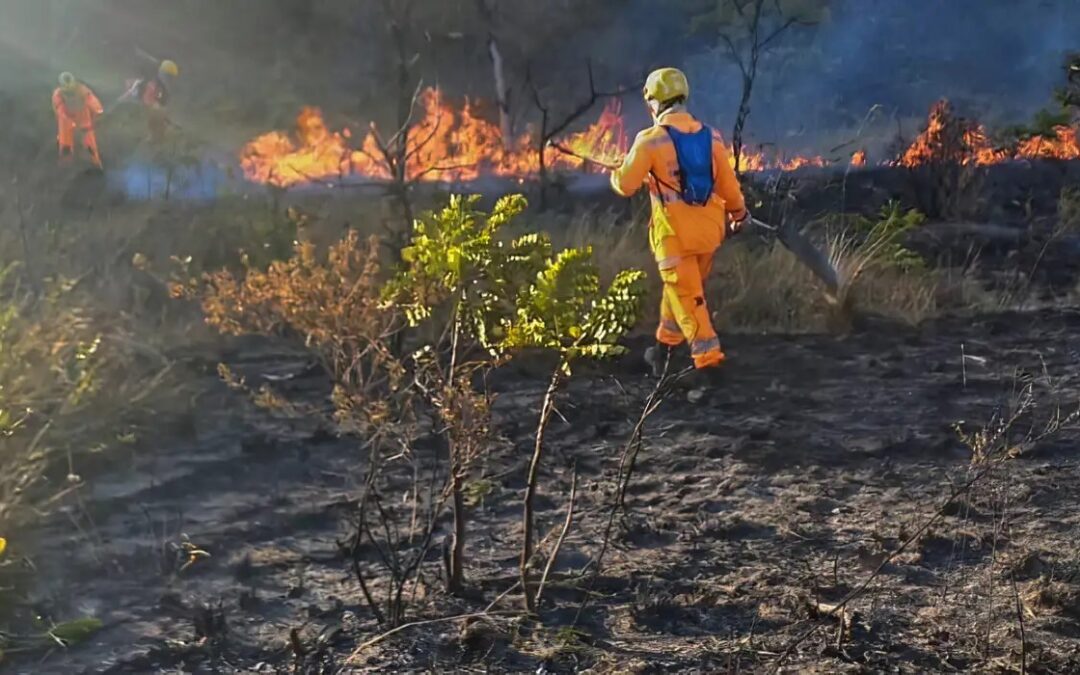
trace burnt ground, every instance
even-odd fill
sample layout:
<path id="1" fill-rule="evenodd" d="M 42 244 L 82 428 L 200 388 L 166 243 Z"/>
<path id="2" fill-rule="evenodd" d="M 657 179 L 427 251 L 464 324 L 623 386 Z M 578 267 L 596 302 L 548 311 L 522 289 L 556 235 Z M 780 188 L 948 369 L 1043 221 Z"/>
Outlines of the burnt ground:
<path id="1" fill-rule="evenodd" d="M 320 407 L 327 387 L 303 355 L 268 343 L 243 341 L 221 355 L 186 355 L 185 362 L 207 380 L 186 433 L 144 426 L 126 456 L 82 475 L 86 483 L 37 529 L 32 553 L 38 610 L 56 620 L 95 614 L 106 624 L 91 640 L 71 650 L 8 656 L 7 669 L 17 673 L 290 672 L 492 671 L 497 672 L 766 672 L 778 665 L 803 672 L 1019 671 L 1022 659 L 1029 672 L 1075 672 L 1080 666 L 1080 499 L 1076 429 L 1016 449 L 1018 455 L 945 509 L 945 517 L 889 562 L 840 623 L 819 613 L 861 582 L 941 505 L 953 486 L 970 476 L 971 450 L 959 441 L 954 424 L 973 431 L 991 420 L 1027 381 L 1036 393 L 1038 419 L 1078 399 L 1080 311 L 1062 310 L 943 319 L 916 329 L 877 324 L 848 337 L 731 335 L 724 379 L 695 404 L 675 396 L 652 418 L 621 521 L 578 632 L 564 629 L 588 585 L 580 576 L 598 551 L 621 445 L 651 385 L 633 358 L 575 378 L 560 402 L 542 480 L 540 533 L 559 527 L 566 509 L 573 459 L 580 473 L 578 516 L 560 555 L 538 622 L 500 615 L 476 622 L 452 621 L 408 629 L 364 651 L 354 667 L 344 662 L 357 645 L 379 632 L 337 542 L 346 539 L 364 457 L 356 439 L 338 438 L 305 411 L 270 414 L 219 383 L 213 373 L 219 357 L 252 382 L 268 379 L 282 393 Z M 410 619 L 436 618 L 482 610 L 515 580 L 521 492 L 542 379 L 519 370 L 499 377 L 497 416 L 509 443 L 483 466 L 487 488 L 474 509 L 468 573 L 473 597 L 452 600 L 441 591 L 439 553 L 433 552 Z M 184 537 L 210 554 L 183 570 L 178 545 Z M 511 592 L 496 609 L 516 610 L 521 597 Z M 289 641 L 293 629 L 305 655 L 299 665 Z M 375 575 L 377 555 L 364 552 L 365 569 Z M 816 630 L 788 651 L 794 637 Z"/>

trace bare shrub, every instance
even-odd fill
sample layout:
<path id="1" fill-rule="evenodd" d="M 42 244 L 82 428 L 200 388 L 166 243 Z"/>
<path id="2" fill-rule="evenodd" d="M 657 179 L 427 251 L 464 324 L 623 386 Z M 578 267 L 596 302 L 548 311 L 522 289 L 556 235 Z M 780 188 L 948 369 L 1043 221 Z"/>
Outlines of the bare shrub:
<path id="1" fill-rule="evenodd" d="M 250 333 L 297 335 L 319 357 L 325 369 L 342 389 L 338 395 L 356 399 L 379 387 L 389 384 L 400 375 L 400 365 L 388 350 L 387 340 L 395 329 L 395 317 L 380 308 L 378 246 L 376 239 L 361 240 L 354 230 L 330 249 L 324 261 L 317 255 L 314 245 L 307 241 L 296 242 L 292 258 L 272 263 L 265 271 L 248 265 L 241 277 L 226 269 L 204 276 L 200 301 L 208 323 L 223 333 L 235 335 Z M 181 296 L 200 292 L 199 282 L 192 281 L 186 286 L 174 285 L 174 294 Z"/>
<path id="2" fill-rule="evenodd" d="M 1058 202 L 1058 219 L 1053 232 L 1055 236 L 1080 234 L 1080 187 L 1074 186 L 1067 186 L 1062 189 Z"/>
<path id="3" fill-rule="evenodd" d="M 411 599 L 423 582 L 419 569 L 429 552 L 447 494 L 445 469 L 436 458 L 424 458 L 414 449 L 430 422 L 426 422 L 417 390 L 410 385 L 408 364 L 395 356 L 390 340 L 400 325 L 394 313 L 386 311 L 381 301 L 378 242 L 374 239 L 363 240 L 352 230 L 321 256 L 310 241 L 296 242 L 292 258 L 270 264 L 266 271 L 248 264 L 241 276 L 225 269 L 173 287 L 174 295 L 199 298 L 208 323 L 225 334 L 253 333 L 291 337 L 302 342 L 317 356 L 334 385 L 332 397 L 334 419 L 342 430 L 362 434 L 368 451 L 362 493 L 354 516 L 352 541 L 344 546 L 365 599 L 379 622 L 400 625 Z M 361 565 L 365 540 L 389 577 L 379 601 Z M 385 493 L 400 494 L 404 488 L 409 503 L 384 498 Z"/>

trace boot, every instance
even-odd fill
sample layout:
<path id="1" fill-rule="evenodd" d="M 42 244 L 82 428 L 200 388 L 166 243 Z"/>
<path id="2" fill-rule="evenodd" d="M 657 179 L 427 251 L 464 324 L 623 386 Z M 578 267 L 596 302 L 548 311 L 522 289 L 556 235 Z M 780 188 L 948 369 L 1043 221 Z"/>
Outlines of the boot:
<path id="1" fill-rule="evenodd" d="M 657 343 L 653 346 L 648 348 L 645 352 L 644 359 L 650 370 L 651 375 L 658 379 L 664 375 L 665 365 L 670 369 L 672 365 L 668 365 L 672 355 L 673 349 L 669 346 L 661 343 Z"/>

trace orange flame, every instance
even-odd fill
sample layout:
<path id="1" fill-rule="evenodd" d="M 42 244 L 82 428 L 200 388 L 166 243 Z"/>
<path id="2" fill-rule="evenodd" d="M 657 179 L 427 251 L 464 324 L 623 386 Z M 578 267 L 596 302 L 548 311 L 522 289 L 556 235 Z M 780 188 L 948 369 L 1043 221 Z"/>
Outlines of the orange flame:
<path id="1" fill-rule="evenodd" d="M 459 110 L 448 104 L 438 89 L 423 89 L 417 101 L 417 121 L 410 127 L 405 147 L 405 178 L 411 181 L 470 181 L 484 175 L 523 179 L 536 175 L 542 168 L 533 133 L 528 131 L 504 144 L 498 126 L 479 115 L 468 99 Z M 243 172 L 249 180 L 283 187 L 352 176 L 389 181 L 394 150 L 386 150 L 387 140 L 373 124 L 357 148 L 350 145 L 351 135 L 347 128 L 340 132 L 330 131 L 319 109 L 307 107 L 300 111 L 293 134 L 273 130 L 247 143 L 240 153 Z M 574 153 L 607 164 L 618 164 L 627 153 L 628 143 L 619 100 L 610 100 L 595 123 L 558 141 Z M 745 172 L 772 169 L 791 170 L 807 166 L 827 166 L 822 157 L 767 157 L 763 152 L 744 149 L 740 162 Z M 543 157 L 544 166 L 553 171 L 594 171 L 595 167 L 579 158 L 546 147 Z"/>
<path id="2" fill-rule="evenodd" d="M 403 175 L 409 181 L 470 181 L 484 175 L 523 180 L 540 172 L 541 160 L 532 130 L 504 143 L 498 125 L 482 117 L 469 99 L 458 109 L 448 103 L 438 89 L 423 89 L 417 101 L 416 120 L 409 130 L 403 154 L 386 147 L 389 141 L 373 124 L 357 145 L 349 130 L 330 131 L 319 108 L 303 107 L 293 132 L 272 131 L 246 143 L 240 154 L 241 166 L 248 180 L 284 187 L 353 176 L 386 181 L 392 177 L 391 167 L 400 153 L 405 156 Z M 952 162 L 981 166 L 1019 159 L 1080 159 L 1080 141 L 1077 128 L 1057 126 L 1054 138 L 1034 137 L 1005 150 L 994 147 L 982 125 L 955 115 L 944 98 L 931 108 L 926 127 L 894 164 L 911 168 L 930 163 Z M 620 163 L 628 148 L 627 136 L 618 99 L 610 101 L 593 125 L 558 140 L 560 145 L 581 156 L 607 164 Z M 777 153 L 743 147 L 740 159 L 742 171 L 754 172 L 772 169 L 791 171 L 805 167 L 826 167 L 829 163 L 820 156 L 785 157 Z M 543 165 L 553 171 L 595 171 L 590 163 L 552 148 L 544 149 Z M 866 151 L 859 149 L 850 158 L 850 167 L 867 166 Z M 728 146 L 731 165 L 736 162 Z"/>
<path id="3" fill-rule="evenodd" d="M 482 175 L 522 178 L 536 174 L 540 168 L 540 160 L 531 133 L 525 133 L 504 144 L 498 126 L 477 115 L 470 100 L 458 111 L 448 104 L 437 88 L 423 90 L 417 101 L 419 119 L 410 127 L 405 145 L 405 178 L 414 181 L 471 181 Z M 381 180 L 391 179 L 391 166 L 398 156 L 373 124 L 357 149 L 348 147 L 349 131 L 330 132 L 319 109 L 307 107 L 300 112 L 293 135 L 277 131 L 267 133 L 249 142 L 241 152 L 241 166 L 248 180 L 284 187 L 349 175 Z M 597 122 L 582 131 L 570 135 L 562 142 L 578 154 L 604 161 L 616 162 L 625 155 L 628 146 L 619 103 L 614 99 L 603 110 Z M 544 161 L 548 168 L 588 170 L 583 160 L 545 148 Z"/>
<path id="4" fill-rule="evenodd" d="M 1038 136 L 1022 141 L 1017 148 L 1017 156 L 1026 159 L 1050 159 L 1073 160 L 1080 159 L 1080 130 L 1067 126 L 1056 126 L 1054 129 L 1055 137 L 1050 139 Z"/>
<path id="5" fill-rule="evenodd" d="M 931 109 L 926 130 L 913 142 L 901 157 L 898 164 L 911 168 L 933 162 L 958 162 L 965 165 L 973 164 L 983 166 L 1021 159 L 1049 159 L 1072 160 L 1080 159 L 1080 130 L 1067 126 L 1055 126 L 1053 138 L 1038 136 L 1022 140 L 1013 147 L 1005 148 L 994 148 L 983 125 L 954 116 L 948 101 L 941 99 Z"/>
<path id="6" fill-rule="evenodd" d="M 296 124 L 295 140 L 286 133 L 275 131 L 260 136 L 246 145 L 241 152 L 240 163 L 245 175 L 249 180 L 281 186 L 287 186 L 340 175 L 347 169 L 350 152 L 343 134 L 330 132 L 326 127 L 320 109 L 306 106 L 300 112 Z"/>

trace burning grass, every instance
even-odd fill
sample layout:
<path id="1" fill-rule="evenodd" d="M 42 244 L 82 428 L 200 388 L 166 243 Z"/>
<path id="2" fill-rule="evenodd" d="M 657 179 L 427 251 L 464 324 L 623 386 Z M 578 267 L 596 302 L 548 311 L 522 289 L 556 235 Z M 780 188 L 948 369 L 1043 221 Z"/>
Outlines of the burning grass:
<path id="1" fill-rule="evenodd" d="M 462 183 L 486 176 L 524 180 L 538 175 L 542 164 L 548 171 L 589 172 L 596 168 L 578 157 L 587 157 L 603 164 L 618 163 L 628 150 L 628 136 L 619 100 L 614 98 L 603 109 L 595 122 L 558 140 L 560 145 L 573 153 L 564 153 L 551 146 L 538 151 L 534 130 L 527 130 L 513 139 L 503 139 L 498 125 L 480 115 L 475 104 L 467 99 L 456 109 L 437 88 L 426 88 L 416 98 L 413 122 L 407 131 L 405 181 Z M 359 141 L 354 144 L 354 132 L 349 128 L 331 132 L 320 109 L 305 106 L 298 115 L 293 132 L 271 131 L 252 140 L 240 150 L 240 163 L 246 177 L 251 181 L 285 187 L 307 183 L 341 181 L 347 178 L 388 181 L 395 177 L 386 156 L 400 132 L 388 136 L 372 123 Z M 744 151 L 741 168 L 745 171 L 779 170 L 790 171 L 806 167 L 824 167 L 828 163 L 821 157 Z"/>
<path id="2" fill-rule="evenodd" d="M 985 127 L 976 121 L 957 115 L 948 100 L 942 99 L 934 104 L 930 111 L 926 127 L 899 158 L 898 164 L 912 169 L 929 164 L 952 163 L 967 165 L 987 166 L 1008 161 L 1041 159 L 1074 160 L 1080 159 L 1080 129 L 1065 125 L 1054 125 L 1050 133 L 1037 133 L 995 145 Z"/>
<path id="3" fill-rule="evenodd" d="M 540 171 L 541 157 L 529 132 L 512 139 L 503 139 L 498 125 L 483 118 L 475 109 L 475 105 L 466 99 L 461 109 L 455 109 L 438 89 L 428 88 L 419 93 L 415 106 L 416 121 L 408 130 L 405 179 L 411 181 L 467 182 L 484 175 L 508 178 L 525 178 L 536 175 Z M 339 132 L 330 131 L 321 110 L 306 106 L 299 114 L 293 134 L 278 131 L 270 132 L 251 141 L 241 150 L 241 166 L 249 180 L 286 187 L 296 184 L 353 177 L 386 181 L 394 177 L 385 156 L 393 141 L 373 124 L 354 148 L 351 143 L 354 134 L 348 127 Z M 620 157 L 629 149 L 619 104 L 615 99 L 604 108 L 596 122 L 579 132 L 570 134 L 563 140 L 564 145 L 581 155 L 606 160 Z M 583 161 L 546 147 L 542 161 L 552 170 L 588 170 Z"/>
<path id="4" fill-rule="evenodd" d="M 239 153 L 243 173 L 250 181 L 284 187 L 310 183 L 356 180 L 394 181 L 393 145 L 406 133 L 404 180 L 408 182 L 469 182 L 485 176 L 524 180 L 537 176 L 543 165 L 547 170 L 567 172 L 596 171 L 579 158 L 550 147 L 539 151 L 531 128 L 511 139 L 503 139 L 498 125 L 481 115 L 475 102 L 466 99 L 460 108 L 451 104 L 440 90 L 428 87 L 417 94 L 411 126 L 388 136 L 373 123 L 361 135 L 351 127 L 332 132 L 321 110 L 304 106 L 292 131 L 271 131 L 248 142 Z M 943 99 L 931 107 L 925 128 L 899 156 L 881 163 L 914 169 L 943 164 L 986 166 L 1009 161 L 1041 159 L 1080 160 L 1078 129 L 1064 124 L 995 144 L 983 124 L 957 115 L 948 101 Z M 597 120 L 580 131 L 568 134 L 558 143 L 575 154 L 609 164 L 619 162 L 628 149 L 628 135 L 618 99 L 613 99 L 601 112 Z M 789 155 L 776 151 L 744 149 L 740 169 L 747 172 L 774 170 L 789 172 L 804 168 L 831 166 L 829 161 L 818 155 Z M 859 149 L 852 154 L 847 166 L 857 169 L 869 166 L 866 151 Z"/>

